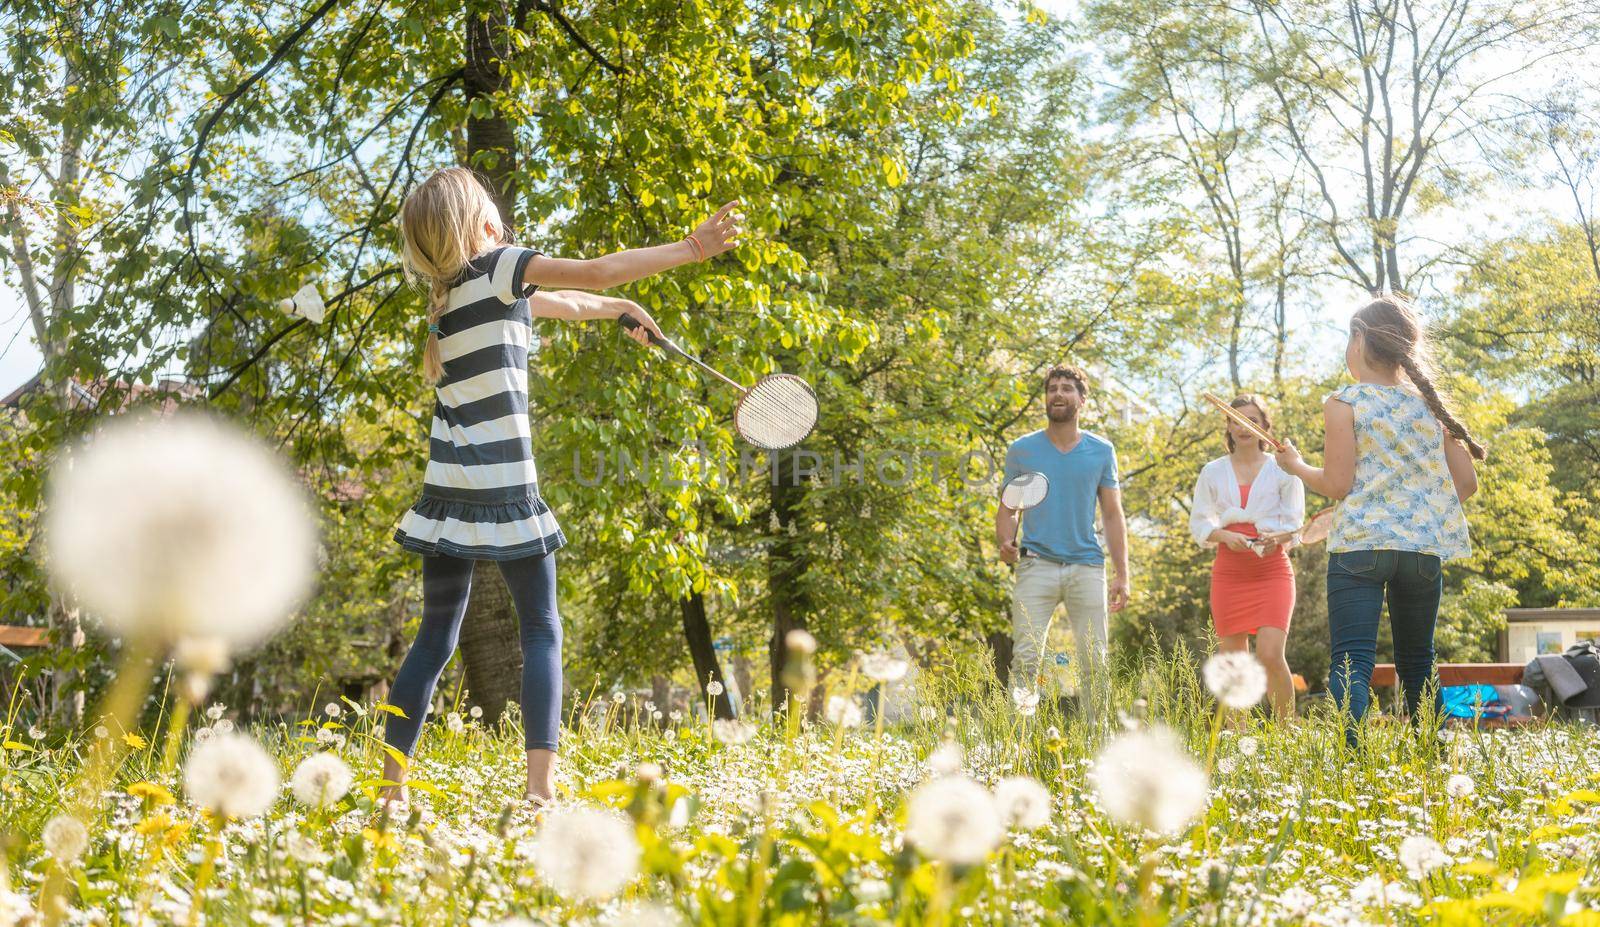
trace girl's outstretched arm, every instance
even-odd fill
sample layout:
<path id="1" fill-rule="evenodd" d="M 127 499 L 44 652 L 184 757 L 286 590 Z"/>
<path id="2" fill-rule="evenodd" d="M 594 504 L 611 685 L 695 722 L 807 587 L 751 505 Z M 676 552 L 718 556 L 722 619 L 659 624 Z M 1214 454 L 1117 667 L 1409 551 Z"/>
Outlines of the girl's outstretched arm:
<path id="1" fill-rule="evenodd" d="M 677 266 L 709 259 L 734 248 L 741 230 L 742 215 L 734 211 L 740 202 L 736 200 L 724 205 L 699 225 L 690 236 L 676 243 L 622 251 L 591 259 L 567 259 L 536 255 L 527 262 L 523 283 L 544 287 L 567 287 L 591 290 L 602 290 L 626 284 Z"/>
<path id="2" fill-rule="evenodd" d="M 641 343 L 648 343 L 650 333 L 661 336 L 660 328 L 647 311 L 631 300 L 574 290 L 540 290 L 527 298 L 530 312 L 533 317 L 558 319 L 565 321 L 586 321 L 613 320 L 625 313 L 640 321 L 640 327 L 628 330 L 627 334 Z"/>
<path id="3" fill-rule="evenodd" d="M 1320 468 L 1309 467 L 1291 441 L 1275 457 L 1281 468 L 1302 480 L 1307 488 L 1330 499 L 1341 500 L 1349 494 L 1354 482 L 1356 455 L 1353 407 L 1340 400 L 1330 397 L 1324 404 L 1325 436 L 1324 466 Z"/>

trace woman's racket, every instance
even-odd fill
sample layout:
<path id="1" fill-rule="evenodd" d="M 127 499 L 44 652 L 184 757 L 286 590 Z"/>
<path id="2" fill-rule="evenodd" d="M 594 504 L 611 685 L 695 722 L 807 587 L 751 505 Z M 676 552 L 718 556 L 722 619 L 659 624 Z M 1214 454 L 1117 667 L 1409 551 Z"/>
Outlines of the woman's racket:
<path id="1" fill-rule="evenodd" d="M 1232 420 L 1272 447 L 1276 451 L 1282 452 L 1285 447 L 1246 416 L 1217 397 L 1209 393 L 1204 393 L 1202 398 L 1215 406 Z"/>
<path id="2" fill-rule="evenodd" d="M 1277 532 L 1259 536 L 1251 540 L 1251 545 L 1260 554 L 1268 544 L 1284 544 L 1291 540 L 1297 540 L 1301 546 L 1309 546 L 1323 542 L 1330 536 L 1335 507 L 1329 506 L 1310 518 L 1305 525 L 1295 531 Z"/>
<path id="3" fill-rule="evenodd" d="M 743 386 L 683 350 L 670 340 L 649 332 L 651 342 L 678 356 L 688 360 L 717 379 L 739 391 L 741 395 L 733 416 L 735 430 L 749 443 L 766 450 L 783 450 L 798 444 L 811 434 L 818 420 L 819 408 L 814 392 L 804 379 L 794 375 L 781 373 L 765 376 L 749 387 Z M 630 330 L 640 327 L 638 320 L 625 313 L 617 319 L 621 325 Z"/>

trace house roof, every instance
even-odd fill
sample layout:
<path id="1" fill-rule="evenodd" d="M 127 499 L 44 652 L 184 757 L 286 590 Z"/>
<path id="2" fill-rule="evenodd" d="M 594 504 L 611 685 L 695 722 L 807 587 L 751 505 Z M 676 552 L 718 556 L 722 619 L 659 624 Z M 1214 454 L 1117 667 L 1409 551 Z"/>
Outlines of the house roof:
<path id="1" fill-rule="evenodd" d="M 1600 623 L 1600 608 L 1515 608 L 1505 610 L 1506 620 L 1510 623 L 1583 622 Z"/>
<path id="2" fill-rule="evenodd" d="M 160 410 L 162 414 L 171 414 L 182 399 L 194 399 L 203 395 L 202 387 L 179 379 L 164 378 L 153 384 L 134 383 L 121 379 L 99 379 L 84 381 L 73 378 L 69 382 L 75 408 L 98 409 L 103 398 L 112 393 L 118 397 L 119 403 L 114 411 L 123 411 L 135 403 L 152 396 L 164 397 Z M 0 407 L 19 408 L 25 400 L 42 389 L 44 375 L 43 370 L 0 400 Z"/>

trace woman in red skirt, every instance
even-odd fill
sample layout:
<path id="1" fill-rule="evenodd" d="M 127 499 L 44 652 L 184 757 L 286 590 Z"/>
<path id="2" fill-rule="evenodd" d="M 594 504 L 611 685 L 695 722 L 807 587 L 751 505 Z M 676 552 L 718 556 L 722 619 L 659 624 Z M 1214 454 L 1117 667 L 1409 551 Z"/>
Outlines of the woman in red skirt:
<path id="1" fill-rule="evenodd" d="M 1218 550 L 1213 566 L 1210 601 L 1220 651 L 1248 651 L 1250 635 L 1256 636 L 1256 656 L 1267 672 L 1269 700 L 1277 717 L 1289 717 L 1294 713 L 1294 692 L 1291 673 L 1285 658 L 1285 645 L 1296 594 L 1294 573 L 1287 553 L 1292 543 L 1251 546 L 1251 541 L 1261 535 L 1294 531 L 1300 527 L 1306 510 L 1302 480 L 1283 471 L 1267 452 L 1267 445 L 1225 416 L 1228 455 L 1212 461 L 1203 468 L 1196 483 L 1191 511 L 1191 530 L 1197 543 Z M 1272 425 L 1264 402 L 1255 395 L 1239 395 L 1230 404 L 1270 434 Z"/>

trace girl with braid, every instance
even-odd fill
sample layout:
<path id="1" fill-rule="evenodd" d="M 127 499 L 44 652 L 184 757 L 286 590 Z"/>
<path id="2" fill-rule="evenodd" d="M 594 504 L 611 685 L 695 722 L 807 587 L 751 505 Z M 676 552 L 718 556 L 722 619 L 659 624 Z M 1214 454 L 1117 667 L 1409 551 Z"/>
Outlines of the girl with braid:
<path id="1" fill-rule="evenodd" d="M 1311 468 L 1291 444 L 1276 456 L 1279 465 L 1314 491 L 1339 502 L 1330 538 L 1327 592 L 1331 646 L 1330 694 L 1347 713 L 1346 740 L 1356 746 L 1356 725 L 1368 707 L 1380 617 L 1387 596 L 1396 670 L 1414 724 L 1425 692 L 1437 707 L 1433 638 L 1442 589 L 1442 561 L 1469 555 L 1470 545 L 1462 503 L 1478 488 L 1473 462 L 1486 454 L 1436 389 L 1425 329 L 1414 310 L 1400 297 L 1384 295 L 1353 314 L 1346 354 L 1347 369 L 1356 381 L 1326 399 L 1324 466 Z"/>

